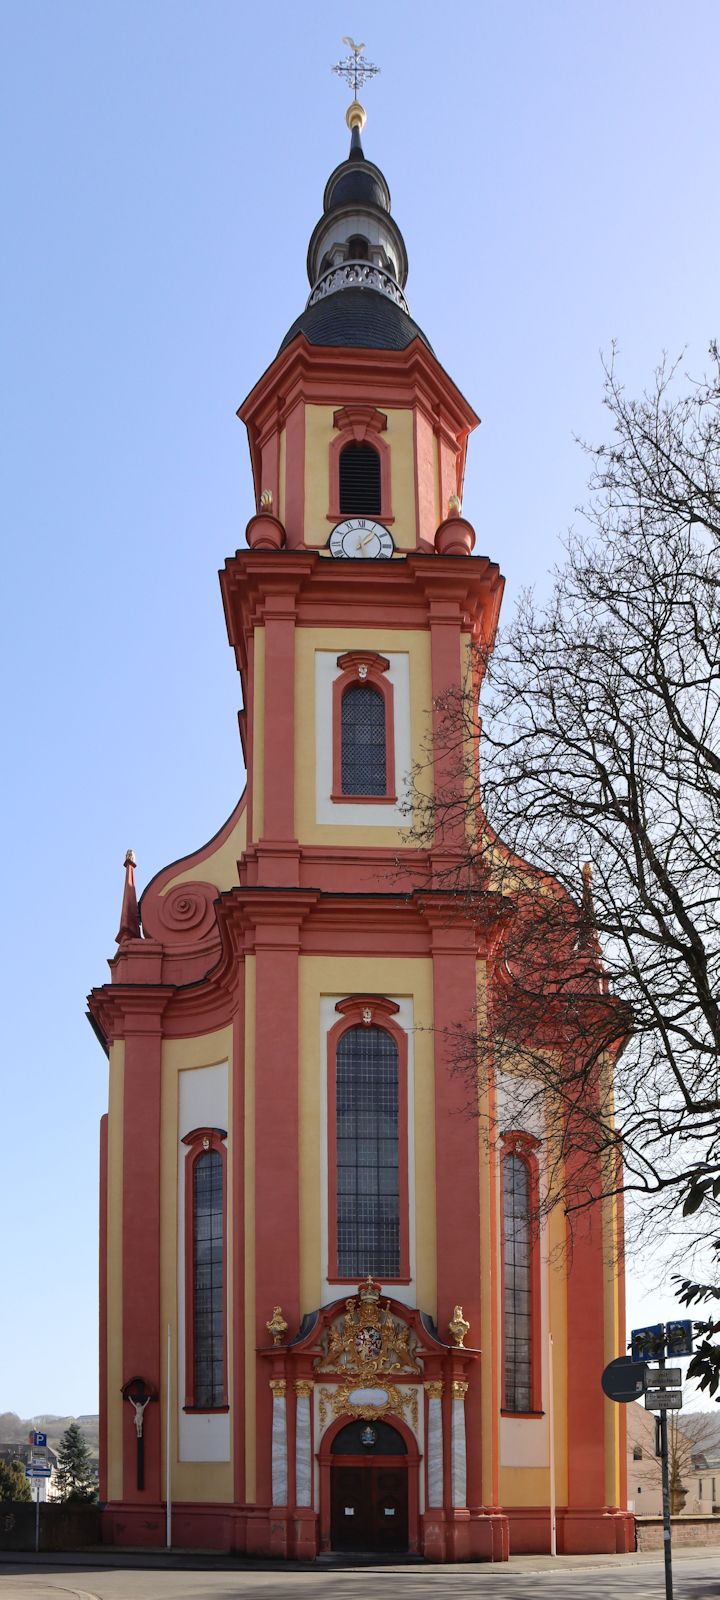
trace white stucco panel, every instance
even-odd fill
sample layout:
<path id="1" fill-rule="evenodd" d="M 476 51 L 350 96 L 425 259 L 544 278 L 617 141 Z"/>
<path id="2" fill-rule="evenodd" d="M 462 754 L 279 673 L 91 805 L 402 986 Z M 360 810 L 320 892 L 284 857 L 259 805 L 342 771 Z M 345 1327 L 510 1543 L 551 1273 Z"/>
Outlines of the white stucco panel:
<path id="1" fill-rule="evenodd" d="M 173 1381 L 177 1398 L 176 1411 L 179 1460 L 193 1462 L 228 1462 L 230 1458 L 230 1413 L 186 1413 L 184 1409 L 185 1393 L 185 1180 L 187 1147 L 181 1143 L 185 1135 L 200 1127 L 228 1128 L 228 1064 L 224 1063 L 183 1070 L 179 1073 L 178 1102 L 178 1233 L 177 1270 L 178 1292 L 177 1317 L 177 1356 Z M 228 1353 L 231 1348 L 228 1328 Z"/>
<path id="2" fill-rule="evenodd" d="M 360 826 L 366 828 L 375 826 L 405 829 L 411 824 L 405 809 L 408 800 L 411 762 L 410 723 L 410 686 L 409 657 L 407 653 L 383 651 L 390 664 L 385 676 L 393 688 L 394 712 L 394 753 L 397 803 L 393 805 L 383 803 L 371 804 L 334 803 L 331 798 L 333 785 L 333 681 L 343 675 L 337 664 L 339 651 L 316 651 L 315 656 L 316 805 L 316 823 L 323 824 Z"/>
<path id="3" fill-rule="evenodd" d="M 544 1416 L 535 1418 L 501 1417 L 500 1422 L 500 1459 L 502 1467 L 549 1467 L 548 1419 Z"/>

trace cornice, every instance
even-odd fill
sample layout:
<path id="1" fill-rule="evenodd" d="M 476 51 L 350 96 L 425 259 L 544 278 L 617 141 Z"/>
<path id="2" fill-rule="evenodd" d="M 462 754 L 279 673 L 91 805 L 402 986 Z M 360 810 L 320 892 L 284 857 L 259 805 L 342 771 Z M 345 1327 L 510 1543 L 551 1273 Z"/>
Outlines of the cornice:
<path id="1" fill-rule="evenodd" d="M 386 405 L 383 385 L 392 391 L 395 405 L 422 404 L 439 425 L 448 427 L 456 442 L 479 425 L 479 417 L 445 370 L 423 341 L 417 338 L 404 350 L 368 349 L 311 345 L 301 333 L 269 366 L 237 410 L 237 414 L 256 438 L 265 430 L 272 415 L 282 425 L 289 411 L 308 388 L 312 388 L 312 400 L 316 403 L 337 403 L 343 388 L 351 381 L 353 389 L 367 387 L 367 401 L 376 405 Z M 439 400 L 444 405 L 446 416 L 439 407 Z"/>
<path id="2" fill-rule="evenodd" d="M 219 575 L 229 639 L 236 651 L 241 672 L 247 670 L 247 639 L 257 626 L 263 626 L 267 614 L 293 616 L 298 627 L 334 622 L 341 613 L 348 625 L 381 623 L 398 628 L 425 628 L 446 609 L 445 621 L 490 644 L 497 624 L 504 583 L 497 564 L 485 556 L 444 556 L 412 550 L 387 561 L 353 563 L 319 555 L 317 550 L 296 549 L 275 551 L 242 549 L 227 560 Z M 282 596 L 286 598 L 288 610 L 280 607 Z"/>

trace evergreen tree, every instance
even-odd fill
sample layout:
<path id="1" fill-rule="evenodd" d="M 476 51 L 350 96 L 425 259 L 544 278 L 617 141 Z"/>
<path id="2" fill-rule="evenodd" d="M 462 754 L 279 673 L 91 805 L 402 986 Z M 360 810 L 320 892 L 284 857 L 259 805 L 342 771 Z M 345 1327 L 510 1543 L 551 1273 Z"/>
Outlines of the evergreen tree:
<path id="1" fill-rule="evenodd" d="M 0 1501 L 28 1502 L 32 1499 L 30 1483 L 25 1474 L 25 1470 L 21 1461 L 16 1460 L 11 1462 L 0 1461 Z"/>
<path id="2" fill-rule="evenodd" d="M 98 1487 L 96 1471 L 81 1429 L 77 1423 L 71 1423 L 61 1438 L 58 1454 L 58 1467 L 56 1483 L 60 1498 L 63 1502 L 70 1500 L 79 1500 L 90 1501 L 96 1499 Z"/>

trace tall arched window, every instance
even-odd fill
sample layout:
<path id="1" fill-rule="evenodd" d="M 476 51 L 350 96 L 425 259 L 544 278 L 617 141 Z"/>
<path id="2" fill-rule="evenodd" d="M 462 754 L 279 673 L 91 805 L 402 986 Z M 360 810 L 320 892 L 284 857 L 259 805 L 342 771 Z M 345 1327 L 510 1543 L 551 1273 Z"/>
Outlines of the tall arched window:
<path id="1" fill-rule="evenodd" d="M 341 451 L 339 461 L 339 495 L 340 511 L 342 515 L 366 515 L 379 517 L 381 513 L 381 465 L 379 453 L 370 443 L 350 441 Z"/>
<path id="2" fill-rule="evenodd" d="M 537 1321 L 539 1317 L 539 1269 L 536 1206 L 536 1163 L 532 1148 L 536 1141 L 518 1134 L 507 1145 L 501 1161 L 502 1200 L 503 1344 L 503 1409 L 516 1413 L 529 1413 L 539 1409 L 539 1346 Z"/>
<path id="3" fill-rule="evenodd" d="M 193 1173 L 193 1204 L 194 1232 L 193 1242 L 194 1290 L 194 1395 L 196 1406 L 212 1406 L 224 1403 L 224 1341 L 223 1182 L 223 1163 L 218 1151 L 207 1151 L 195 1161 Z"/>
<path id="4" fill-rule="evenodd" d="M 347 1029 L 338 1040 L 335 1071 L 336 1239 L 337 1275 L 342 1278 L 361 1278 L 369 1273 L 383 1280 L 401 1275 L 398 1048 L 390 1033 L 381 1027 L 360 1025 Z"/>
<path id="5" fill-rule="evenodd" d="M 190 1146 L 186 1169 L 186 1404 L 189 1409 L 208 1410 L 227 1407 L 226 1350 L 226 1217 L 224 1132 L 216 1129 L 198 1129 L 183 1140 Z"/>
<path id="6" fill-rule="evenodd" d="M 343 796 L 383 796 L 387 795 L 386 724 L 385 701 L 382 692 L 371 684 L 360 682 L 350 684 L 343 693 L 341 708 L 341 787 Z"/>

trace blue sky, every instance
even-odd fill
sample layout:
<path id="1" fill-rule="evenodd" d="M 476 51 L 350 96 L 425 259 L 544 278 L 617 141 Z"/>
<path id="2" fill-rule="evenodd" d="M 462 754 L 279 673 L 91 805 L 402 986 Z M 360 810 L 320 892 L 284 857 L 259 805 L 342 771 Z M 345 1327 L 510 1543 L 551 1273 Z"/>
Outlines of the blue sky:
<path id="1" fill-rule="evenodd" d="M 498 560 L 507 577 L 506 607 L 522 582 L 542 583 L 582 497 L 588 467 L 574 436 L 603 437 L 600 355 L 616 337 L 628 390 L 644 385 L 664 349 L 699 374 L 718 323 L 717 80 L 720 16 L 715 0 L 551 0 L 459 3 L 250 7 L 235 0 L 5 0 L 0 118 L 3 148 L 2 434 L 5 607 L 2 635 L 5 725 L 3 1067 L 6 1310 L 0 1328 L 0 1410 L 82 1412 L 97 1408 L 96 1259 L 97 1123 L 106 1103 L 106 1062 L 83 1016 L 86 990 L 104 979 L 119 915 L 124 849 L 135 847 L 141 881 L 216 831 L 244 782 L 236 718 L 240 694 L 223 622 L 216 570 L 241 541 L 252 506 L 248 450 L 234 410 L 270 361 L 308 294 L 303 262 L 328 173 L 346 152 L 346 90 L 330 72 L 346 32 L 364 41 L 383 72 L 367 89 L 366 153 L 385 171 L 410 255 L 410 310 L 484 422 L 471 445 L 464 510 L 476 526 L 479 550 Z M 676 1310 L 668 1295 L 637 1303 L 640 1320 Z"/>

